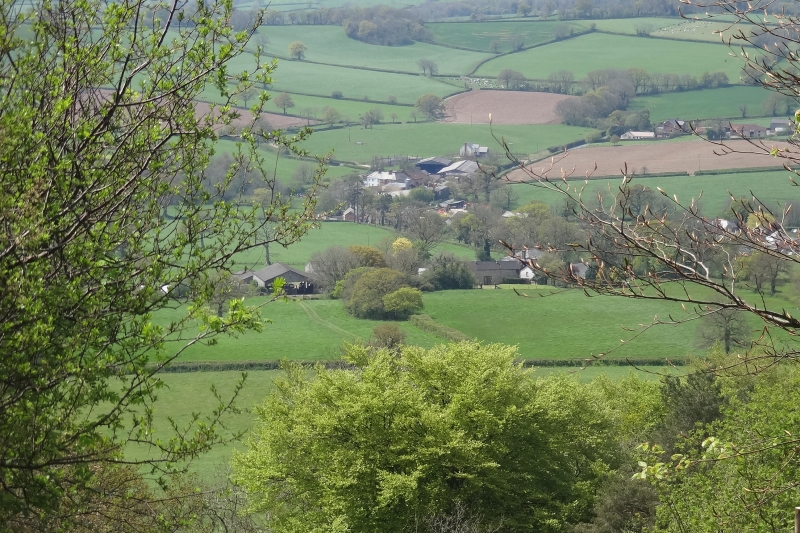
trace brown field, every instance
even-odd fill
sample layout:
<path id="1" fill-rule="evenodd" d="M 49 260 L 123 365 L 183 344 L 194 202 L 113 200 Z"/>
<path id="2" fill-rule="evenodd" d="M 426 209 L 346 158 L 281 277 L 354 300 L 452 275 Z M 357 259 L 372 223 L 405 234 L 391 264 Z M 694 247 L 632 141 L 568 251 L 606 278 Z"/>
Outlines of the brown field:
<path id="1" fill-rule="evenodd" d="M 672 172 L 686 172 L 693 174 L 699 170 L 717 170 L 739 168 L 782 166 L 781 160 L 768 155 L 756 153 L 757 147 L 743 140 L 726 141 L 727 146 L 736 150 L 749 153 L 730 153 L 723 155 L 715 155 L 721 151 L 720 147 L 703 140 L 693 140 L 684 142 L 664 142 L 654 141 L 650 144 L 581 147 L 569 151 L 565 154 L 555 154 L 553 169 L 547 174 L 551 177 L 560 177 L 562 170 L 576 179 L 583 179 L 589 171 L 593 177 L 621 176 L 621 171 L 627 163 L 628 171 L 638 174 Z M 520 169 L 509 174 L 508 178 L 513 181 L 524 181 L 531 178 Z M 550 166 L 551 159 L 549 158 L 531 165 L 537 172 Z M 765 140 L 763 146 L 784 148 L 790 146 L 785 142 L 774 142 Z M 593 171 L 596 163 L 597 169 Z"/>
<path id="2" fill-rule="evenodd" d="M 531 92 L 487 90 L 464 93 L 448 98 L 444 101 L 446 108 L 446 122 L 465 124 L 488 124 L 490 112 L 493 124 L 558 124 L 562 121 L 555 111 L 556 104 L 562 100 L 576 97 L 558 94 Z"/>
<path id="3" fill-rule="evenodd" d="M 261 116 L 269 125 L 273 129 L 281 129 L 306 126 L 308 123 L 307 119 L 279 114 L 266 112 L 262 112 Z M 231 126 L 237 128 L 250 123 L 252 115 L 250 111 L 243 109 L 239 109 L 240 118 L 232 121 Z M 197 101 L 196 106 L 198 116 L 206 116 L 210 111 L 210 107 L 207 103 Z M 312 125 L 318 123 L 313 120 L 309 122 Z"/>

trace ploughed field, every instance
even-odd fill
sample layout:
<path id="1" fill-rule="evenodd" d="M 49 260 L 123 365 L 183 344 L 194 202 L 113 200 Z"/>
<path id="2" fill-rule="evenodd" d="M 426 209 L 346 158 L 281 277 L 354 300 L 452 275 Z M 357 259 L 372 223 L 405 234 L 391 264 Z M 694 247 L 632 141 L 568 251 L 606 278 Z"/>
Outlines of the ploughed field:
<path id="1" fill-rule="evenodd" d="M 746 141 L 740 140 L 725 141 L 727 146 L 741 152 L 718 155 L 723 150 L 719 145 L 702 140 L 679 142 L 649 141 L 631 145 L 609 146 L 587 146 L 570 150 L 564 154 L 557 154 L 552 158 L 534 163 L 529 167 L 537 172 L 551 168 L 547 175 L 552 178 L 560 178 L 562 170 L 575 179 L 584 179 L 588 172 L 591 177 L 612 176 L 621 176 L 621 170 L 627 165 L 628 172 L 643 176 L 647 174 L 671 172 L 693 174 L 699 170 L 714 170 L 782 166 L 782 160 L 766 154 L 756 152 L 756 147 Z M 509 181 L 527 181 L 532 178 L 523 170 L 516 170 L 509 174 Z M 766 139 L 757 146 L 784 148 L 789 147 L 788 143 Z"/>
<path id="2" fill-rule="evenodd" d="M 576 97 L 552 93 L 505 91 L 499 90 L 483 90 L 464 93 L 445 99 L 446 115 L 444 121 L 461 124 L 488 124 L 490 113 L 492 124 L 561 124 L 561 119 L 556 112 L 556 105 L 559 101 Z"/>

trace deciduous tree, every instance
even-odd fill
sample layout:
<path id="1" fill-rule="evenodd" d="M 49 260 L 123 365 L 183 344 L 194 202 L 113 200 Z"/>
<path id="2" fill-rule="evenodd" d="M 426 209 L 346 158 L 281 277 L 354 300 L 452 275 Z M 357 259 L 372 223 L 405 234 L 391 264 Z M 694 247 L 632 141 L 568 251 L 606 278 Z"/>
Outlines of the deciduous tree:
<path id="1" fill-rule="evenodd" d="M 307 48 L 301 41 L 295 41 L 290 43 L 288 47 L 289 54 L 293 59 L 300 60 L 304 59 Z"/>

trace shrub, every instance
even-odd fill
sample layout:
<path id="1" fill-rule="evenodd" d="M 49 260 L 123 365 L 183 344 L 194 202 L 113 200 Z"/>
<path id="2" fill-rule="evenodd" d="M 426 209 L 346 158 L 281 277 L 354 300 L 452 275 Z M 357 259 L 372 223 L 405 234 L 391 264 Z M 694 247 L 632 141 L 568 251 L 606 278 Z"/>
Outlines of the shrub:
<path id="1" fill-rule="evenodd" d="M 333 91 L 331 94 L 332 98 L 337 99 L 342 99 L 343 97 L 343 93 L 340 91 Z"/>
<path id="2" fill-rule="evenodd" d="M 347 293 L 348 284 L 351 279 L 351 275 L 359 271 L 357 281 L 353 284 L 346 303 L 345 309 L 354 316 L 358 318 L 375 319 L 382 319 L 387 317 L 383 297 L 393 293 L 399 289 L 409 286 L 406 277 L 403 273 L 387 268 L 381 268 L 375 269 L 366 267 L 352 271 L 345 280 L 345 288 L 343 292 Z"/>
<path id="3" fill-rule="evenodd" d="M 406 319 L 415 312 L 423 308 L 422 293 L 417 289 L 409 287 L 403 287 L 383 297 L 384 310 L 388 317 L 399 319 Z"/>
<path id="4" fill-rule="evenodd" d="M 377 326 L 372 330 L 372 338 L 369 344 L 374 347 L 380 348 L 394 349 L 405 343 L 406 333 L 395 324 L 391 323 L 385 323 Z"/>
<path id="5" fill-rule="evenodd" d="M 453 254 L 444 252 L 439 254 L 432 260 L 431 265 L 423 274 L 423 283 L 430 286 L 433 290 L 471 289 L 475 284 L 475 280 L 471 270 L 465 263 L 458 261 Z"/>
<path id="6" fill-rule="evenodd" d="M 382 268 L 386 267 L 386 261 L 381 251 L 373 247 L 368 246 L 352 245 L 347 249 L 352 253 L 358 257 L 360 266 Z"/>
<path id="7" fill-rule="evenodd" d="M 420 329 L 442 338 L 455 342 L 471 340 L 467 335 L 453 328 L 448 327 L 435 321 L 429 315 L 421 314 L 419 315 L 411 315 L 410 320 L 411 324 Z"/>

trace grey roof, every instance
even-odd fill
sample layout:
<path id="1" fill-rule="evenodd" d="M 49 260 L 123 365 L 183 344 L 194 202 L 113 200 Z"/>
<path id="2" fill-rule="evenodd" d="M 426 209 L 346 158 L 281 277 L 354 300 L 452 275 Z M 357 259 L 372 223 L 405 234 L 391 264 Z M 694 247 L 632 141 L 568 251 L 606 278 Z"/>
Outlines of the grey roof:
<path id="1" fill-rule="evenodd" d="M 421 160 L 416 163 L 418 165 L 421 163 L 436 163 L 441 164 L 445 166 L 450 165 L 452 161 L 449 159 L 442 157 L 430 157 Z"/>
<path id="2" fill-rule="evenodd" d="M 253 276 L 266 283 L 276 278 L 280 277 L 288 272 L 293 272 L 298 275 L 304 277 L 308 277 L 306 273 L 297 270 L 281 263 L 275 263 L 254 272 Z"/>
<path id="3" fill-rule="evenodd" d="M 469 263 L 474 271 L 478 272 L 487 271 L 504 271 L 518 273 L 521 267 L 518 263 L 512 263 L 505 261 L 474 261 Z"/>

